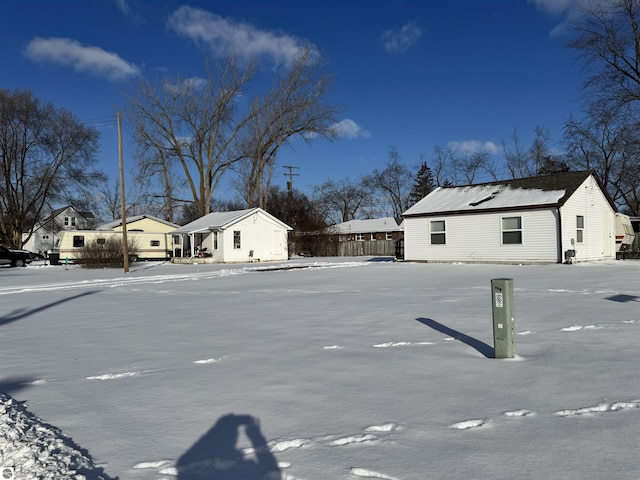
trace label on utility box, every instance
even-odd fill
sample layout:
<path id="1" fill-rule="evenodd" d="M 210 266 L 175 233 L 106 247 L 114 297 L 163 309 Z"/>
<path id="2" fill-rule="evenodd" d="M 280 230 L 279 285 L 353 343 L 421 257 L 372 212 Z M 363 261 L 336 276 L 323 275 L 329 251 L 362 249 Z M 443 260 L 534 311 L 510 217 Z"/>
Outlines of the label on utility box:
<path id="1" fill-rule="evenodd" d="M 503 308 L 504 306 L 503 292 L 498 292 L 496 293 L 495 294 L 495 304 L 496 308 Z"/>

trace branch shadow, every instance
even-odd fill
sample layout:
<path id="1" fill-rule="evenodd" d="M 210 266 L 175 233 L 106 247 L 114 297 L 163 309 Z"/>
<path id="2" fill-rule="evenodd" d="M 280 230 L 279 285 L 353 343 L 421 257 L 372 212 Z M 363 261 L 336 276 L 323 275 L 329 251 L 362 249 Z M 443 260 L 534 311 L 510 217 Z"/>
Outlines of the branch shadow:
<path id="1" fill-rule="evenodd" d="M 462 342 L 473 348 L 487 358 L 495 358 L 495 348 L 479 340 L 458 331 L 450 328 L 432 319 L 426 318 L 417 318 L 416 320 L 421 323 L 432 328 L 433 329 Z"/>
<path id="2" fill-rule="evenodd" d="M 178 480 L 281 480 L 282 476 L 276 458 L 270 451 L 265 438 L 260 429 L 259 420 L 249 415 L 228 414 L 219 418 L 210 430 L 204 435 L 179 458 L 176 464 Z M 241 427 L 251 443 L 250 449 L 237 449 L 237 441 L 241 432 Z M 250 458 L 250 454 L 255 455 L 255 460 Z"/>
<path id="3" fill-rule="evenodd" d="M 33 308 L 20 308 L 11 312 L 4 316 L 0 317 L 0 326 L 2 326 L 27 317 L 50 308 L 54 307 L 67 302 L 73 300 L 89 295 L 99 292 L 95 290 L 81 293 L 77 295 L 65 298 L 48 304 Z"/>

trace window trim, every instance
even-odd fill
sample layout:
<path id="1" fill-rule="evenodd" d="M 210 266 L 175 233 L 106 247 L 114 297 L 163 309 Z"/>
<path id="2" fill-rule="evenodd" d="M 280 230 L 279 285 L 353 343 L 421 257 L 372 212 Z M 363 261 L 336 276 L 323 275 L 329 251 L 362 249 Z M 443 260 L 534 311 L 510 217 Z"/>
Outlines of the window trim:
<path id="1" fill-rule="evenodd" d="M 520 215 L 518 216 L 504 216 L 500 217 L 501 239 L 501 245 L 523 245 L 523 227 L 522 216 Z M 518 219 L 518 228 L 505 228 L 505 220 L 510 220 L 512 219 Z M 512 236 L 513 233 L 517 234 L 517 241 L 506 241 L 505 235 Z"/>
<path id="2" fill-rule="evenodd" d="M 585 218 L 584 215 L 577 215 L 576 218 L 576 243 L 584 243 Z"/>
<path id="3" fill-rule="evenodd" d="M 442 219 L 443 220 L 431 220 L 429 223 L 429 237 L 430 245 L 446 245 L 446 220 Z M 440 226 L 435 224 L 442 224 L 442 230 L 434 230 L 434 226 Z"/>

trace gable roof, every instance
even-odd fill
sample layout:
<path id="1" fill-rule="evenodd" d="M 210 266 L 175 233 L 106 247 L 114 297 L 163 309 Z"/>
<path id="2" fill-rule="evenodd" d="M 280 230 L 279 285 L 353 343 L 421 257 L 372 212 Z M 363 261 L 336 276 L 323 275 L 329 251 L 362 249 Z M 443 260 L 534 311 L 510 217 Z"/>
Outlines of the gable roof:
<path id="1" fill-rule="evenodd" d="M 418 216 L 432 216 L 446 214 L 454 214 L 511 210 L 562 206 L 589 177 L 593 176 L 614 210 L 615 206 L 598 179 L 591 171 L 580 171 L 576 172 L 566 172 L 550 175 L 524 178 L 457 187 L 439 187 L 406 211 L 403 217 Z"/>
<path id="2" fill-rule="evenodd" d="M 179 225 L 173 223 L 150 215 L 143 214 L 134 216 L 126 217 L 126 223 L 128 224 L 147 218 L 172 227 L 178 227 Z M 95 227 L 96 230 L 111 230 L 122 225 L 122 218 L 111 221 L 103 223 Z"/>
<path id="3" fill-rule="evenodd" d="M 357 220 L 353 220 L 333 225 L 325 229 L 325 233 L 338 234 L 372 233 L 379 232 L 391 232 L 400 231 L 400 228 L 393 217 L 386 217 L 384 218 Z"/>
<path id="4" fill-rule="evenodd" d="M 210 231 L 218 231 L 223 230 L 244 219 L 255 213 L 262 213 L 287 230 L 292 230 L 292 228 L 269 213 L 258 207 L 253 208 L 226 212 L 212 212 L 190 223 L 176 229 L 171 233 L 180 234 L 189 234 Z"/>

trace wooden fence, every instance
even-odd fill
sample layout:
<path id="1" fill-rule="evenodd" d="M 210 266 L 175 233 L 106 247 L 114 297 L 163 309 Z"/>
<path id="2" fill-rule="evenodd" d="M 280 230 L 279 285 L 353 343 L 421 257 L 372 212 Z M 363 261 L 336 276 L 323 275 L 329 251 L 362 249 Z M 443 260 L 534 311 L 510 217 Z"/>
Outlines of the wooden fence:
<path id="1" fill-rule="evenodd" d="M 374 241 L 326 241 L 314 243 L 307 253 L 313 256 L 325 257 L 336 256 L 395 256 L 395 242 L 392 240 L 378 240 Z"/>

